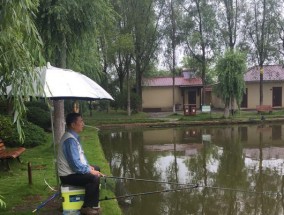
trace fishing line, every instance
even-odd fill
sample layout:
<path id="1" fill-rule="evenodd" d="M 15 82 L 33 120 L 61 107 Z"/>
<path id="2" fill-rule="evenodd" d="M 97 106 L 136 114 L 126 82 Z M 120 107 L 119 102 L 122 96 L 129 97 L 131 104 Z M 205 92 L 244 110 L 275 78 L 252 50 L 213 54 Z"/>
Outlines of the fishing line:
<path id="1" fill-rule="evenodd" d="M 132 194 L 125 195 L 114 197 L 109 197 L 105 196 L 105 198 L 98 200 L 100 201 L 104 201 L 118 199 L 122 199 L 131 197 L 147 195 L 155 194 L 160 193 L 171 192 L 175 192 L 189 189 L 198 188 L 198 184 L 194 185 L 193 185 L 186 187 L 171 189 L 160 190 L 154 191 L 144 192 Z"/>
<path id="2" fill-rule="evenodd" d="M 270 195 L 281 196 L 283 195 L 279 192 L 265 191 L 261 192 L 250 190 L 244 190 L 231 188 L 219 187 L 212 186 L 200 185 L 199 183 L 199 187 L 214 189 L 219 190 L 229 191 L 240 192 L 252 194 L 254 194 L 263 195 L 261 194 Z"/>

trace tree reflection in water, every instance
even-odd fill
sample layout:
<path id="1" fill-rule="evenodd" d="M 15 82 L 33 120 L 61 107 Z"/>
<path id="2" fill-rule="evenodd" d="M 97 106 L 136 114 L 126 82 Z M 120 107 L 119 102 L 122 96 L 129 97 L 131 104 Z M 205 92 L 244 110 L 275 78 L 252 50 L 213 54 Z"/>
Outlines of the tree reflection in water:
<path id="1" fill-rule="evenodd" d="M 283 124 L 273 125 L 253 125 L 206 127 L 197 127 L 154 129 L 124 130 L 118 131 L 100 131 L 100 140 L 114 176 L 137 178 L 193 184 L 197 183 L 202 186 L 197 189 L 188 190 L 136 197 L 132 200 L 131 204 L 124 208 L 124 214 L 138 215 L 147 214 L 151 215 L 202 214 L 284 214 L 283 192 L 284 178 L 283 180 L 284 150 L 282 136 Z M 118 195 L 176 188 L 178 185 L 125 180 L 120 180 L 117 187 L 120 192 Z M 279 192 L 279 195 L 268 195 L 267 191 L 274 193 Z"/>

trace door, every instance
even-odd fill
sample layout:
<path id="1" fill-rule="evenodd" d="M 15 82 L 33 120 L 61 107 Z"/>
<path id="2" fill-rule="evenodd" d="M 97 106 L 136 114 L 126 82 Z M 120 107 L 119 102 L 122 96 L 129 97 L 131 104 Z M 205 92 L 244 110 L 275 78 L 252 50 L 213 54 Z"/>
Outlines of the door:
<path id="1" fill-rule="evenodd" d="M 248 94 L 248 90 L 246 87 L 245 93 L 244 91 L 243 96 L 241 104 L 241 108 L 247 108 L 248 106 L 247 102 Z"/>
<path id="2" fill-rule="evenodd" d="M 196 90 L 189 90 L 188 95 L 188 104 L 196 104 Z"/>
<path id="3" fill-rule="evenodd" d="M 273 87 L 272 98 L 272 105 L 273 107 L 278 106 L 282 106 L 282 87 Z"/>

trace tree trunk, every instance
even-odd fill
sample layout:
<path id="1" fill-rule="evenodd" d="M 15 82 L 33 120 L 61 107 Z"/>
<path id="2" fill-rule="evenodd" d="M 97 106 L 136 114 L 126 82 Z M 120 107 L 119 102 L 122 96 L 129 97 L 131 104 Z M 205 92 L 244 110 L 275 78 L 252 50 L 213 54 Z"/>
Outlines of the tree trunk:
<path id="1" fill-rule="evenodd" d="M 175 107 L 175 83 L 176 63 L 176 57 L 175 53 L 176 49 L 176 26 L 175 13 L 173 3 L 173 1 L 171 1 L 171 14 L 172 32 L 171 38 L 172 42 L 172 66 L 173 84 L 173 93 L 172 97 L 173 101 L 173 113 L 175 113 L 176 112 Z"/>
<path id="2" fill-rule="evenodd" d="M 65 130 L 64 110 L 64 101 L 62 100 L 55 100 L 54 102 L 53 100 L 54 110 L 54 116 L 53 114 L 54 120 L 54 132 L 55 144 L 58 144 Z"/>
<path id="3" fill-rule="evenodd" d="M 127 110 L 128 116 L 131 116 L 131 103 L 130 94 L 130 90 L 129 75 L 129 69 L 127 72 Z"/>
<path id="4" fill-rule="evenodd" d="M 260 91 L 260 105 L 263 105 L 263 74 L 264 70 L 263 65 L 260 65 L 260 89 L 259 87 Z"/>
<path id="5" fill-rule="evenodd" d="M 61 138 L 65 131 L 65 127 L 64 110 L 64 101 L 62 100 L 58 100 L 53 102 L 54 108 L 54 132 L 55 144 L 58 144 Z M 66 45 L 66 39 L 64 34 L 63 37 L 60 52 L 59 67 L 62 68 L 66 68 L 66 58 L 67 60 L 66 50 L 67 46 Z"/>
<path id="6" fill-rule="evenodd" d="M 140 101 L 142 101 L 142 86 L 141 87 L 142 80 L 141 67 L 140 69 L 141 64 L 140 64 L 139 60 L 137 60 L 136 65 L 136 93 L 139 97 Z M 138 110 L 137 110 L 138 112 L 142 111 L 142 102 L 138 105 Z"/>
<path id="7" fill-rule="evenodd" d="M 230 113 L 228 104 L 224 109 L 224 117 L 227 118 L 228 118 Z"/>

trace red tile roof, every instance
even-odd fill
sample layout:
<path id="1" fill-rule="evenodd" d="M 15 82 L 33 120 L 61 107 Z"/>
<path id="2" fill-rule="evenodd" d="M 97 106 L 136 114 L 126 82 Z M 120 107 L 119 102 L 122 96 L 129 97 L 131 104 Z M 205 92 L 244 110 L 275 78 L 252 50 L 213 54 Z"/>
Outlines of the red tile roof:
<path id="1" fill-rule="evenodd" d="M 156 77 L 154 78 L 144 78 L 142 82 L 142 86 L 149 86 L 153 87 L 164 86 L 171 86 L 173 85 L 173 81 L 172 77 Z M 202 86 L 202 82 L 201 78 L 194 78 L 186 79 L 183 77 L 175 77 L 175 85 L 178 86 L 182 87 L 189 86 Z"/>
<path id="2" fill-rule="evenodd" d="M 266 81 L 275 81 L 284 80 L 284 69 L 282 65 L 265 65 L 264 67 L 263 80 Z M 246 74 L 244 76 L 244 80 L 247 82 L 259 81 L 260 79 L 260 68 L 257 66 L 253 66 L 255 67 L 250 68 Z"/>

